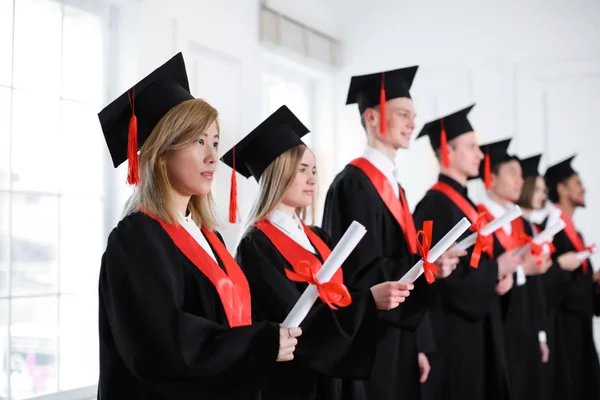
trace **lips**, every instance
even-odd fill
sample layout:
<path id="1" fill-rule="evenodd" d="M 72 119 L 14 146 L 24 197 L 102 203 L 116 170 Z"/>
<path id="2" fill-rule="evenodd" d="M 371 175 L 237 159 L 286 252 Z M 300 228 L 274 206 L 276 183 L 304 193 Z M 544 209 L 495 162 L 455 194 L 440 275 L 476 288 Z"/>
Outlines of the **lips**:
<path id="1" fill-rule="evenodd" d="M 210 171 L 206 172 L 202 172 L 200 175 L 204 178 L 212 181 L 214 178 L 214 172 Z"/>

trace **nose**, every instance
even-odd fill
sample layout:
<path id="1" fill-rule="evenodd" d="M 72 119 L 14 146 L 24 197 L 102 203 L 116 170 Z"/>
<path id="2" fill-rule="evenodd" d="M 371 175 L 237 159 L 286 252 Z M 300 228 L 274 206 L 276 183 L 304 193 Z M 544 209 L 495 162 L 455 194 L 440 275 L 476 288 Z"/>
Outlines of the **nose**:
<path id="1" fill-rule="evenodd" d="M 205 151 L 205 157 L 204 162 L 207 164 L 214 164 L 217 162 L 218 156 L 218 150 L 213 146 L 207 146 L 204 148 L 208 150 Z"/>
<path id="2" fill-rule="evenodd" d="M 480 148 L 477 148 L 477 157 L 480 161 L 484 159 L 484 155 Z"/>
<path id="3" fill-rule="evenodd" d="M 317 179 L 315 175 L 310 175 L 307 184 L 311 186 L 312 186 L 316 185 L 317 181 Z"/>

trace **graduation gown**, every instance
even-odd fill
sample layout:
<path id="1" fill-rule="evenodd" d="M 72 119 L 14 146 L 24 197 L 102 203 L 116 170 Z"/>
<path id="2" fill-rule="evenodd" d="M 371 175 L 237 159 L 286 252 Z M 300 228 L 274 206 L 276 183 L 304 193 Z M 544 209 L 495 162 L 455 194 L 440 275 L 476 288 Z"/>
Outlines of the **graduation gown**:
<path id="1" fill-rule="evenodd" d="M 597 286 L 592 280 L 592 266 L 589 260 L 588 272 L 584 274 L 582 266 L 571 272 L 562 270 L 556 260 L 560 255 L 570 251 L 577 251 L 564 230 L 554 237 L 553 243 L 556 249 L 553 257 L 555 261 L 543 278 L 546 291 L 549 323 L 548 340 L 550 355 L 548 391 L 552 394 L 551 399 L 600 399 L 600 367 L 593 335 L 593 314 L 600 315 L 600 309 L 597 308 L 599 295 Z"/>
<path id="2" fill-rule="evenodd" d="M 514 284 L 511 290 L 501 297 L 502 317 L 503 317 L 508 375 L 512 398 L 516 400 L 533 400 L 542 398 L 542 371 L 541 352 L 539 342 L 539 332 L 547 329 L 546 307 L 541 276 L 527 276 L 525 285 L 517 286 L 517 277 L 515 272 L 514 277 Z M 505 252 L 521 246 L 524 243 L 518 243 L 518 231 L 522 232 L 530 237 L 534 236 L 533 228 L 528 221 L 521 217 L 513 221 L 513 229 L 512 236 L 517 239 L 518 246 L 512 246 L 504 241 L 499 240 L 498 231 L 494 236 L 494 254 L 496 258 Z"/>
<path id="3" fill-rule="evenodd" d="M 279 346 L 279 327 L 277 323 L 261 322 L 247 326 L 231 328 L 217 291 L 211 282 L 179 249 L 157 220 L 138 212 L 125 217 L 111 233 L 102 260 L 99 283 L 99 323 L 100 373 L 98 398 L 102 400 L 123 399 L 165 400 L 206 399 L 257 399 L 261 388 L 275 365 Z M 223 265 L 217 255 L 221 269 Z"/>
<path id="4" fill-rule="evenodd" d="M 419 258 L 410 253 L 401 227 L 386 206 L 366 174 L 361 169 L 349 164 L 334 180 L 327 193 L 323 219 L 323 228 L 331 234 L 333 240 L 336 244 L 354 219 L 366 227 L 367 232 L 355 250 L 349 257 L 343 267 L 345 280 L 348 285 L 365 290 L 379 283 L 399 280 L 414 264 Z M 387 311 L 379 311 L 379 322 L 380 334 L 375 362 L 370 378 L 363 385 L 368 399 L 387 400 L 400 398 L 410 400 L 420 398 L 420 387 L 416 330 L 423 318 L 429 298 L 429 286 L 422 275 L 415 283 L 415 288 L 405 302 L 393 310 Z M 362 386 L 360 382 L 355 382 L 356 386 Z"/>
<path id="5" fill-rule="evenodd" d="M 478 269 L 469 266 L 471 253 L 461 259 L 454 272 L 446 279 L 437 280 L 433 285 L 435 298 L 429 312 L 435 343 L 435 352 L 430 355 L 431 372 L 424 389 L 426 399 L 461 400 L 465 399 L 476 400 L 510 399 L 506 366 L 503 327 L 499 296 L 495 292 L 498 273 L 498 264 L 482 253 Z M 429 190 L 417 206 L 413 215 L 418 230 L 422 225 L 424 220 L 434 220 L 433 245 L 437 242 L 466 215 L 452 200 L 439 191 Z M 474 208 L 475 206 L 468 197 L 467 189 L 449 177 L 440 174 L 439 181 L 449 185 Z"/>
<path id="6" fill-rule="evenodd" d="M 342 400 L 340 377 L 364 379 L 369 376 L 375 354 L 377 334 L 377 311 L 373 296 L 369 290 L 351 293 L 353 302 L 348 306 L 334 310 L 318 299 L 301 325 L 303 332 L 296 347 L 293 361 L 277 365 L 268 383 L 262 390 L 263 400 L 273 399 L 300 400 Z M 307 283 L 290 281 L 285 274 L 286 269 L 293 271 L 292 266 L 264 233 L 256 227 L 250 227 L 243 237 L 238 247 L 236 257 L 247 277 L 253 294 L 253 310 L 258 320 L 283 321 L 307 287 Z M 309 228 L 319 236 L 331 250 L 331 241 L 322 229 L 315 227 Z M 323 262 L 323 256 L 316 254 L 319 261 Z M 301 247 L 301 251 L 308 251 Z"/>

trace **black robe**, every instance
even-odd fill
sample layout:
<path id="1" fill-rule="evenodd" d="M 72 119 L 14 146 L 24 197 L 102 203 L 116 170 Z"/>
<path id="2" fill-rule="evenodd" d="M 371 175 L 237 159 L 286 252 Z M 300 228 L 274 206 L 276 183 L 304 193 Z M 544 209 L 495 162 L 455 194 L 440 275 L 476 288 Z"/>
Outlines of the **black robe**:
<path id="1" fill-rule="evenodd" d="M 414 264 L 419 258 L 409 252 L 402 229 L 381 198 L 366 174 L 356 166 L 348 165 L 335 179 L 327 193 L 322 227 L 331 234 L 333 240 L 336 244 L 354 219 L 366 227 L 367 233 L 343 266 L 344 276 L 349 285 L 364 290 L 382 282 L 399 280 Z M 375 363 L 370 377 L 365 383 L 355 382 L 356 387 L 364 386 L 366 398 L 379 400 L 396 399 L 416 400 L 420 398 L 418 351 L 415 331 L 423 318 L 429 298 L 429 286 L 422 275 L 415 283 L 415 288 L 405 302 L 392 311 L 379 311 L 380 335 Z"/>
<path id="2" fill-rule="evenodd" d="M 541 353 L 539 341 L 539 332 L 547 330 L 547 317 L 543 285 L 541 276 L 527 276 L 525 285 L 517 286 L 517 278 L 515 273 L 513 288 L 501 297 L 502 312 L 504 327 L 507 367 L 512 397 L 515 400 L 533 400 L 542 399 L 542 370 Z M 497 258 L 506 251 L 494 235 L 494 254 Z M 521 218 L 526 234 L 531 237 L 535 235 L 532 227 L 528 221 Z"/>
<path id="3" fill-rule="evenodd" d="M 295 351 L 293 361 L 277 366 L 268 384 L 262 391 L 263 400 L 273 399 L 306 400 L 342 400 L 341 388 L 342 384 L 339 378 L 366 379 L 370 374 L 375 354 L 377 334 L 377 310 L 371 291 L 351 292 L 353 301 L 350 306 L 333 310 L 318 299 L 306 318 L 301 324 L 303 332 Z M 285 274 L 285 268 L 294 271 L 292 267 L 264 233 L 252 226 L 245 234 L 238 247 L 236 257 L 248 279 L 253 295 L 253 310 L 258 320 L 283 321 L 307 287 L 306 283 L 290 281 Z M 310 228 L 331 248 L 330 238 L 319 228 Z M 318 259 L 323 261 L 322 255 L 317 254 Z"/>
<path id="4" fill-rule="evenodd" d="M 588 273 L 584 275 L 582 267 L 571 272 L 562 270 L 556 260 L 560 255 L 570 251 L 576 251 L 564 230 L 555 236 L 553 241 L 556 251 L 553 256 L 555 261 L 550 269 L 543 277 L 547 299 L 549 324 L 548 339 L 550 354 L 548 389 L 552 399 L 578 399 L 583 400 L 600 399 L 600 367 L 593 335 L 593 314 L 600 315 L 598 285 L 593 282 L 591 261 Z"/>
<path id="5" fill-rule="evenodd" d="M 98 398 L 102 400 L 125 399 L 163 400 L 208 399 L 258 399 L 260 390 L 275 366 L 279 345 L 279 327 L 278 323 L 262 322 L 249 326 L 230 328 L 219 296 L 211 281 L 190 262 L 177 247 L 159 222 L 141 213 L 135 213 L 123 219 L 111 233 L 102 260 L 99 283 L 99 323 L 100 373 Z"/>
<path id="6" fill-rule="evenodd" d="M 448 278 L 439 280 L 432 285 L 435 293 L 435 300 L 429 311 L 435 343 L 435 352 L 429 355 L 431 367 L 430 377 L 424 386 L 425 399 L 431 400 L 485 400 L 505 400 L 510 398 L 506 367 L 503 328 L 499 296 L 495 293 L 498 273 L 498 265 L 483 253 L 477 270 L 469 266 L 471 253 L 463 257 L 455 270 Z M 433 245 L 437 242 L 466 215 L 447 196 L 439 192 L 430 190 L 417 206 L 413 215 L 418 229 L 422 226 L 423 221 L 434 220 Z M 467 189 L 449 177 L 440 174 L 439 180 L 450 185 L 475 207 L 468 197 Z M 471 232 L 465 232 L 465 237 Z"/>

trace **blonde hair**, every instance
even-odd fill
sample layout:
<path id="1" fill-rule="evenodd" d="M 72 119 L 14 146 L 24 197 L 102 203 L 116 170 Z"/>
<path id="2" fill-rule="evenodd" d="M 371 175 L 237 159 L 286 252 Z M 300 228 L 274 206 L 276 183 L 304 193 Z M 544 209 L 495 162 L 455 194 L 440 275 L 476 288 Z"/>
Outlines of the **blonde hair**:
<path id="1" fill-rule="evenodd" d="M 168 223 L 177 223 L 177 210 L 174 200 L 168 191 L 172 188 L 164 156 L 170 151 L 184 147 L 199 139 L 199 135 L 207 130 L 213 122 L 217 124 L 217 131 L 219 131 L 217 110 L 205 101 L 201 99 L 192 99 L 183 102 L 174 107 L 166 113 L 154 128 L 140 150 L 139 162 L 140 174 L 140 183 L 125 206 L 124 215 L 142 210 Z M 206 195 L 192 195 L 188 204 L 188 209 L 197 225 L 213 230 L 216 226 L 216 220 L 212 195 L 210 193 Z"/>
<path id="2" fill-rule="evenodd" d="M 253 206 L 248 219 L 248 224 L 252 225 L 261 220 L 269 216 L 277 207 L 282 202 L 286 192 L 293 182 L 297 174 L 304 154 L 307 149 L 306 145 L 298 145 L 283 153 L 270 164 L 265 170 L 261 176 L 259 182 L 259 195 Z M 308 213 L 308 207 L 302 207 L 295 210 L 301 220 L 305 221 Z M 311 223 L 314 223 L 314 208 L 311 204 Z"/>

